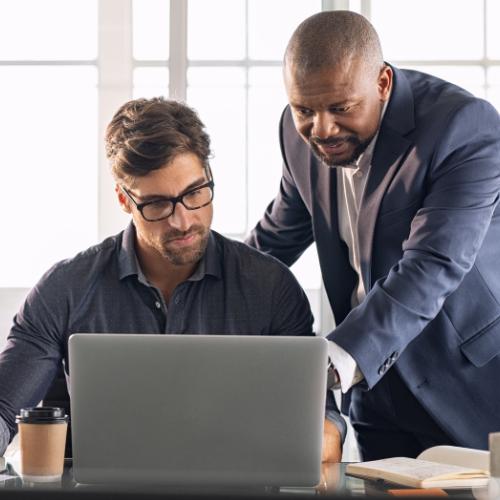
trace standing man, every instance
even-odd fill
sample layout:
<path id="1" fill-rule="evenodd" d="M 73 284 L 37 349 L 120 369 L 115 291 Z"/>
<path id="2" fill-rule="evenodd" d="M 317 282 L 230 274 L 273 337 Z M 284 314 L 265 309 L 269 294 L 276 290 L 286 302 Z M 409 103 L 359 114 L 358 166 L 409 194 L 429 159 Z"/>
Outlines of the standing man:
<path id="1" fill-rule="evenodd" d="M 16 317 L 5 348 L 0 355 L 0 457 L 17 431 L 15 417 L 22 407 L 36 406 L 44 397 L 62 361 L 69 382 L 68 355 L 68 338 L 74 333 L 117 333 L 311 336 L 313 319 L 307 298 L 289 269 L 280 262 L 245 245 L 228 239 L 211 230 L 213 210 L 214 182 L 209 164 L 210 138 L 196 112 L 181 102 L 160 98 L 129 101 L 118 110 L 107 129 L 106 138 L 107 154 L 116 185 L 117 202 L 133 219 L 124 231 L 52 267 L 31 291 Z M 345 423 L 338 413 L 331 391 L 327 392 L 323 450 L 323 461 L 341 461 L 341 432 L 345 437 Z"/>
<path id="2" fill-rule="evenodd" d="M 316 242 L 325 286 L 338 327 L 329 335 L 331 368 L 328 381 L 351 395 L 350 415 L 363 461 L 401 455 L 415 457 L 426 448 L 444 443 L 487 450 L 488 433 L 500 430 L 500 206 L 500 117 L 491 105 L 452 84 L 421 72 L 400 70 L 384 63 L 377 33 L 365 18 L 349 11 L 322 12 L 305 20 L 294 32 L 284 57 L 284 79 L 290 105 L 284 110 L 279 130 L 284 164 L 280 191 L 246 242 L 291 266 L 312 242 Z M 345 397 L 343 411 L 350 409 Z"/>

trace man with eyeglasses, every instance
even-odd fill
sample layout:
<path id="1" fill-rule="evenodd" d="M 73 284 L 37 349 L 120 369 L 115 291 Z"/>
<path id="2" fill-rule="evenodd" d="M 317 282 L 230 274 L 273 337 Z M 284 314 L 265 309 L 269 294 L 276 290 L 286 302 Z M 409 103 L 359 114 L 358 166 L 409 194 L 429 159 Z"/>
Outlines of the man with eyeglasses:
<path id="1" fill-rule="evenodd" d="M 52 267 L 31 291 L 16 317 L 5 349 L 0 355 L 0 455 L 17 432 L 15 417 L 21 407 L 37 405 L 44 397 L 62 361 L 68 378 L 67 343 L 70 335 L 77 332 L 96 333 L 214 334 L 311 336 L 313 319 L 307 298 L 289 269 L 277 260 L 239 242 L 231 241 L 210 229 L 213 214 L 214 180 L 209 166 L 210 140 L 196 112 L 182 103 L 161 98 L 130 101 L 119 109 L 108 126 L 106 136 L 107 153 L 119 203 L 125 212 L 132 215 L 132 221 L 124 231 Z M 345 423 L 338 413 L 333 396 L 329 391 L 326 401 L 323 461 L 340 461 L 342 433 L 345 437 Z"/>

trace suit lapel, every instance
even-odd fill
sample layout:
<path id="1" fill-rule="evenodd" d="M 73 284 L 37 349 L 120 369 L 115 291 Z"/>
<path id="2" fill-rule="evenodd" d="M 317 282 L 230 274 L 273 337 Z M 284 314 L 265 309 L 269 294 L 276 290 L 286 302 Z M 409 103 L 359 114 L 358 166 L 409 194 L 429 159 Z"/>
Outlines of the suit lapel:
<path id="1" fill-rule="evenodd" d="M 381 126 L 367 180 L 360 205 L 357 224 L 361 271 L 366 293 L 372 289 L 371 272 L 373 237 L 379 210 L 383 198 L 396 172 L 412 142 L 403 136 L 414 128 L 414 107 L 413 94 L 408 81 L 402 72 L 396 68 L 392 67 L 394 76 L 393 87 L 388 107 Z"/>
<path id="2" fill-rule="evenodd" d="M 381 150 L 377 148 L 380 153 L 375 152 L 361 201 L 357 224 L 361 272 L 367 294 L 371 288 L 371 265 L 373 238 L 376 222 L 381 202 L 387 189 L 411 143 L 402 137 L 388 130 L 380 133 L 377 143 L 382 140 L 392 145 L 390 150 Z"/>

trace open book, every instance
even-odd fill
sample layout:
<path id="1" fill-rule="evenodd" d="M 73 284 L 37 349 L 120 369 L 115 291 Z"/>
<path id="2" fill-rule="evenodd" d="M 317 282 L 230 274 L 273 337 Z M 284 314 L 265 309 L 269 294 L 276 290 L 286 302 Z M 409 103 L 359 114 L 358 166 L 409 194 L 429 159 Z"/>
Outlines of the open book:
<path id="1" fill-rule="evenodd" d="M 417 459 L 399 457 L 347 465 L 346 471 L 348 475 L 375 480 L 383 480 L 415 488 L 468 488 L 488 485 L 490 475 L 489 468 L 489 452 L 449 446 L 438 446 L 429 449 L 420 454 Z"/>

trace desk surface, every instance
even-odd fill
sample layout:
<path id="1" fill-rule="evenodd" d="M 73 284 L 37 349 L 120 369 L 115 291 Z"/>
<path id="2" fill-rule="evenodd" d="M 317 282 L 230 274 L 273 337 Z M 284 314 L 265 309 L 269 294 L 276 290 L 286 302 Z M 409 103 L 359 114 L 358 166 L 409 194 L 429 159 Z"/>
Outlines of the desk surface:
<path id="1" fill-rule="evenodd" d="M 56 498 L 78 497 L 83 500 L 87 496 L 92 499 L 116 497 L 132 498 L 173 497 L 212 497 L 238 498 L 269 497 L 292 497 L 296 499 L 324 496 L 333 496 L 338 498 L 393 497 L 389 495 L 388 490 L 411 490 L 404 487 L 392 484 L 368 481 L 344 475 L 347 463 L 335 464 L 324 464 L 320 484 L 315 488 L 281 488 L 279 492 L 268 489 L 250 488 L 233 488 L 229 489 L 180 487 L 176 488 L 170 487 L 118 485 L 82 485 L 75 482 L 72 475 L 72 460 L 65 460 L 64 472 L 61 482 L 44 484 L 24 483 L 19 476 L 0 483 L 0 499 L 35 497 L 41 500 L 45 498 Z M 489 500 L 500 498 L 500 494 L 493 494 L 486 489 L 475 489 L 445 490 L 451 499 Z M 7 459 L 7 470 L 2 473 L 17 476 L 20 465 L 18 460 Z"/>

